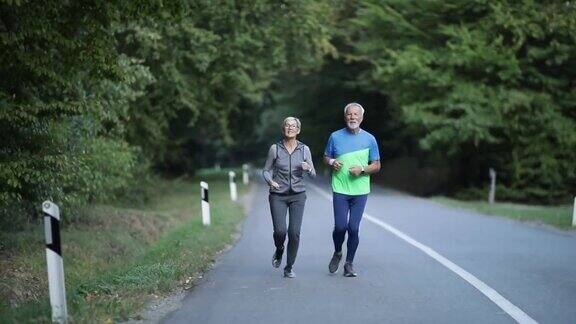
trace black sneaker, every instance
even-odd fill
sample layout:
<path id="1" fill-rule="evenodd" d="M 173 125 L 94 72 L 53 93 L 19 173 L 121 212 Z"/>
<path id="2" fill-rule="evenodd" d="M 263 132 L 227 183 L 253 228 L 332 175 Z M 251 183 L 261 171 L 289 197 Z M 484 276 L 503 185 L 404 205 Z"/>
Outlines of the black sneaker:
<path id="1" fill-rule="evenodd" d="M 282 259 L 283 249 L 276 249 L 276 250 L 273 255 L 272 261 L 272 265 L 274 268 L 278 268 L 281 264 Z"/>
<path id="2" fill-rule="evenodd" d="M 355 272 L 353 268 L 353 264 L 348 262 L 346 262 L 344 266 L 344 274 L 342 274 L 346 277 L 357 277 L 357 273 Z"/>
<path id="3" fill-rule="evenodd" d="M 334 273 L 338 271 L 340 261 L 341 261 L 342 256 L 342 252 L 334 252 L 329 264 L 329 271 L 330 273 Z"/>
<path id="4" fill-rule="evenodd" d="M 284 269 L 284 277 L 287 278 L 295 278 L 296 276 L 294 272 L 293 273 L 292 269 Z"/>

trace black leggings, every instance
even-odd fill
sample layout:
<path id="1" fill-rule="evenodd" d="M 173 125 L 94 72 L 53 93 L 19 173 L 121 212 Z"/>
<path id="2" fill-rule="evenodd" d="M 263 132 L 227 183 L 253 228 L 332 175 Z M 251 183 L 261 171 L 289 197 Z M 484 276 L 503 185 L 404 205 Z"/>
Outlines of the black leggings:
<path id="1" fill-rule="evenodd" d="M 300 232 L 305 204 L 306 200 L 306 196 L 305 192 L 288 195 L 269 194 L 269 200 L 271 213 L 274 231 L 273 236 L 276 248 L 283 249 L 286 236 L 288 233 L 288 245 L 286 269 L 291 269 L 295 261 L 299 244 Z M 289 209 L 289 224 L 287 229 L 286 220 L 286 213 Z"/>

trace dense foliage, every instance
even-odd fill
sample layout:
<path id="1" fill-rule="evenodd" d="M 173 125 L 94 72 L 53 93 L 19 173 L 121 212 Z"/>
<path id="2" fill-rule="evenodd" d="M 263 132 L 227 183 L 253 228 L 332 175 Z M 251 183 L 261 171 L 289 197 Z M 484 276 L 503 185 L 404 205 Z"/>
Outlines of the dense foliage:
<path id="1" fill-rule="evenodd" d="M 300 116 L 304 124 L 302 136 L 319 156 L 329 132 L 342 126 L 340 113 L 344 104 L 355 99 L 369 108 L 364 125 L 379 138 L 384 159 L 415 154 L 421 161 L 437 157 L 453 171 L 452 186 L 457 189 L 481 187 L 487 182 L 487 168 L 494 167 L 499 173 L 499 198 L 551 202 L 564 200 L 576 190 L 576 33 L 576 5 L 573 1 L 395 0 L 185 1 L 148 0 L 135 2 L 94 0 L 47 2 L 0 0 L 0 216 L 4 221 L 7 215 L 36 216 L 40 201 L 51 198 L 69 211 L 90 202 L 103 201 L 132 193 L 139 197 L 152 170 L 175 174 L 192 173 L 197 167 L 225 163 L 235 164 L 262 156 L 266 145 L 278 138 L 278 123 L 286 114 Z"/>
<path id="2" fill-rule="evenodd" d="M 500 181 L 509 189 L 501 193 L 509 198 L 554 201 L 565 198 L 576 189 L 576 9 L 574 1 L 487 1 L 483 0 L 423 1 L 388 0 L 364 2 L 352 22 L 351 43 L 358 58 L 370 62 L 372 67 L 362 75 L 363 84 L 389 94 L 402 109 L 407 123 L 418 126 L 421 146 L 426 149 L 446 151 L 462 168 L 460 183 L 473 185 L 478 179 L 485 179 L 487 167 L 493 167 L 500 172 Z"/>
<path id="3" fill-rule="evenodd" d="M 428 0 L 372 0 L 368 1 L 347 1 L 339 12 L 336 32 L 332 41 L 338 49 L 338 56 L 315 75 L 296 77 L 292 88 L 277 95 L 280 101 L 290 105 L 296 102 L 302 116 L 315 126 L 311 133 L 303 133 L 320 153 L 324 145 L 317 138 L 325 139 L 328 132 L 342 126 L 339 111 L 347 102 L 358 100 L 368 109 L 363 126 L 375 134 L 380 142 L 384 160 L 395 158 L 401 164 L 407 164 L 399 157 L 408 156 L 417 160 L 421 167 L 431 164 L 433 168 L 421 175 L 428 178 L 444 167 L 451 173 L 442 189 L 476 198 L 485 197 L 485 186 L 489 183 L 488 168 L 494 168 L 498 173 L 498 198 L 536 202 L 568 202 L 576 190 L 576 34 L 576 3 L 569 1 L 452 0 L 448 1 Z M 415 181 L 414 177 L 403 182 Z"/>
<path id="4" fill-rule="evenodd" d="M 307 0 L 283 2 L 261 0 L 248 2 L 230 1 L 100 1 L 44 2 L 2 0 L 0 6 L 0 125 L 2 133 L 0 140 L 0 213 L 3 220 L 8 214 L 34 215 L 43 199 L 52 199 L 68 210 L 92 201 L 100 201 L 115 197 L 128 189 L 146 186 L 135 182 L 146 177 L 148 161 L 157 169 L 191 173 L 196 167 L 196 148 L 204 143 L 220 143 L 223 149 L 234 144 L 230 120 L 230 114 L 259 105 L 272 78 L 283 69 L 309 69 L 319 64 L 325 52 L 329 50 L 327 19 L 331 10 L 325 3 Z"/>

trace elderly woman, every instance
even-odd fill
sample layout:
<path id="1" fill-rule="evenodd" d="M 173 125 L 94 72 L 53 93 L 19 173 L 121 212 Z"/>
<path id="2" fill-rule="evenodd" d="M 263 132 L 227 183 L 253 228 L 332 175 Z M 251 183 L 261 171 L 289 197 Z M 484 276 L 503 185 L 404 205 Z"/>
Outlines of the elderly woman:
<path id="1" fill-rule="evenodd" d="M 278 268 L 281 263 L 286 235 L 288 232 L 288 245 L 287 260 L 284 269 L 284 277 L 291 278 L 295 277 L 292 267 L 295 261 L 299 244 L 300 231 L 306 199 L 304 179 L 304 175 L 307 174 L 312 177 L 316 176 L 309 147 L 295 139 L 301 130 L 300 120 L 294 117 L 286 117 L 282 124 L 283 139 L 270 147 L 263 171 L 263 177 L 270 187 L 269 201 L 273 225 L 273 236 L 276 249 L 273 255 L 272 262 L 273 267 Z M 289 224 L 287 229 L 286 220 L 286 214 L 289 210 Z"/>

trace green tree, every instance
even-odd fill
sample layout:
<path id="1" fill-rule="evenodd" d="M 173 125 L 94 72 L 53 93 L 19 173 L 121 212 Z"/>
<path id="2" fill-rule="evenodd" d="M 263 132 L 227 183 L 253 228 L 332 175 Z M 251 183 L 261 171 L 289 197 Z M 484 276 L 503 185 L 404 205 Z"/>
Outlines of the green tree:
<path id="1" fill-rule="evenodd" d="M 502 192 L 507 198 L 551 202 L 565 199 L 576 190 L 576 118 L 574 82 L 576 77 L 576 4 L 572 1 L 510 1 L 506 0 L 424 1 L 364 1 L 352 22 L 353 28 L 348 36 L 352 57 L 371 63 L 372 68 L 359 77 L 360 83 L 391 95 L 393 101 L 402 108 L 406 122 L 416 127 L 421 146 L 426 149 L 447 152 L 455 164 L 462 170 L 460 183 L 464 185 L 480 185 L 485 180 L 489 165 L 500 171 L 500 179 L 506 187 Z"/>
<path id="2" fill-rule="evenodd" d="M 284 2 L 260 0 L 247 2 L 227 1 L 192 3 L 190 13 L 182 20 L 167 24 L 160 24 L 154 21 L 129 25 L 121 34 L 121 48 L 132 57 L 140 58 L 153 74 L 156 81 L 147 88 L 147 95 L 140 98 L 132 104 L 129 131 L 129 141 L 143 148 L 156 165 L 174 172 L 192 172 L 198 164 L 210 165 L 218 160 L 229 160 L 231 156 L 249 157 L 254 142 L 255 122 L 263 109 L 265 94 L 274 78 L 283 70 L 309 70 L 319 66 L 325 53 L 333 49 L 329 43 L 330 31 L 328 27 L 331 9 L 326 2 L 303 0 Z"/>
<path id="3" fill-rule="evenodd" d="M 90 201 L 114 196 L 120 188 L 125 188 L 135 169 L 135 148 L 129 147 L 122 137 L 122 124 L 128 109 L 128 102 L 139 96 L 144 85 L 151 79 L 148 72 L 134 60 L 122 55 L 116 50 L 115 27 L 120 21 L 140 18 L 155 14 L 157 10 L 167 8 L 159 1 L 139 2 L 135 4 L 122 1 L 84 1 L 62 2 L 0 1 L 0 131 L 0 212 L 2 220 L 9 219 L 3 215 L 34 215 L 43 199 L 53 199 L 67 210 Z"/>
<path id="4" fill-rule="evenodd" d="M 283 2 L 264 0 L 246 2 L 226 0 L 212 2 L 151 0 L 134 2 L 93 0 L 43 3 L 39 2 L 0 0 L 0 138 L 0 219 L 9 214 L 35 215 L 42 200 L 51 199 L 63 206 L 67 212 L 89 202 L 111 199 L 135 186 L 134 182 L 146 174 L 147 161 L 151 161 L 156 168 L 184 173 L 193 171 L 199 163 L 234 153 L 246 152 L 243 146 L 249 146 L 254 129 L 246 124 L 254 121 L 263 107 L 264 94 L 275 76 L 283 70 L 309 70 L 319 65 L 325 53 L 332 50 L 326 25 L 331 11 L 328 1 L 299 0 Z"/>

